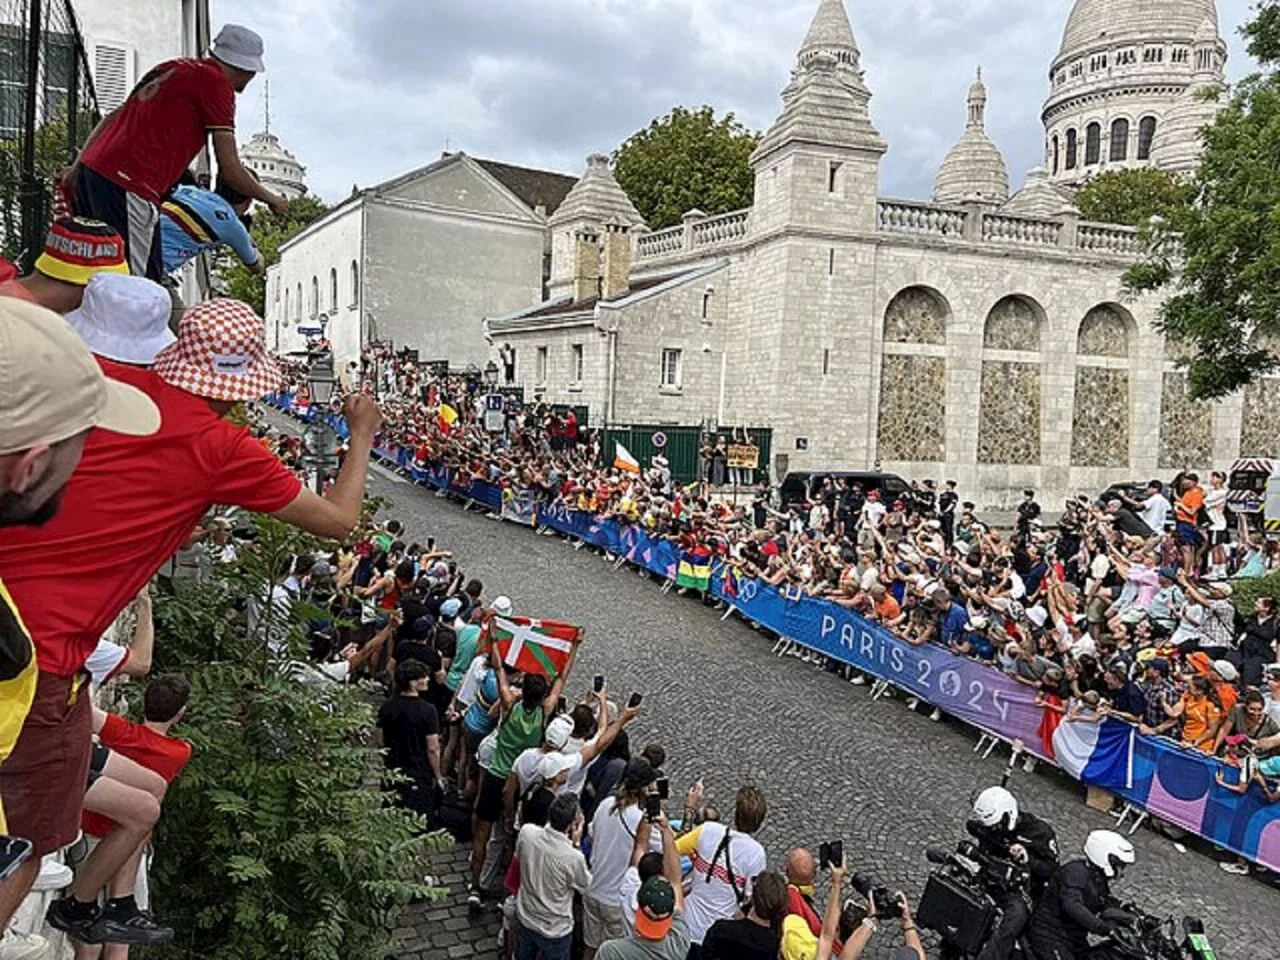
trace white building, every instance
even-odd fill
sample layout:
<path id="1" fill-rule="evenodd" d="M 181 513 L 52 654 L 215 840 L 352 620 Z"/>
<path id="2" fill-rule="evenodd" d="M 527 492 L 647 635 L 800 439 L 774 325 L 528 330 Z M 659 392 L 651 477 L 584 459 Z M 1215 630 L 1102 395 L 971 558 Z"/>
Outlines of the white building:
<path id="1" fill-rule="evenodd" d="M 532 309 L 489 317 L 494 354 L 516 355 L 515 382 L 551 401 L 588 405 L 591 422 L 772 427 L 775 477 L 790 470 L 865 469 L 877 464 L 910 477 L 953 478 L 988 505 L 1010 505 L 1030 486 L 1044 501 L 1185 467 L 1225 466 L 1238 455 L 1280 456 L 1280 378 L 1267 378 L 1214 405 L 1189 402 L 1177 350 L 1155 328 L 1159 298 L 1125 299 L 1120 274 L 1142 252 L 1135 230 L 1081 221 L 1067 183 L 1102 167 L 1078 140 L 1096 126 L 1110 131 L 1122 105 L 1134 128 L 1156 116 L 1149 161 L 1184 171 L 1199 153 L 1199 129 L 1214 109 L 1184 96 L 1193 83 L 1219 77 L 1223 53 L 1210 0 L 1162 0 L 1162 17 L 1148 16 L 1150 0 L 1077 0 L 1055 67 L 1045 122 L 1048 142 L 1077 130 L 1075 166 L 1034 170 L 1010 199 L 1005 161 L 984 130 L 987 91 L 979 79 L 969 91 L 965 130 L 939 172 L 933 203 L 879 197 L 879 166 L 887 146 L 871 122 L 859 48 L 841 0 L 821 0 L 774 122 L 752 157 L 756 188 L 752 207 L 711 218 L 692 211 L 682 225 L 652 233 L 629 224 L 608 169 L 588 169 L 572 223 L 554 237 L 553 299 Z M 1178 73 L 1138 90 L 1116 64 L 1110 33 L 1118 50 L 1138 50 L 1137 68 Z M 1070 66 L 1105 49 L 1108 61 L 1074 85 Z"/>
<path id="2" fill-rule="evenodd" d="M 201 56 L 211 40 L 208 0 L 73 0 L 87 50 L 100 108 L 104 115 L 123 103 L 141 76 L 156 64 L 172 58 Z"/>
<path id="3" fill-rule="evenodd" d="M 361 344 L 380 339 L 418 350 L 422 360 L 448 360 L 456 367 L 485 363 L 489 354 L 481 317 L 539 303 L 544 297 L 551 259 L 548 217 L 556 212 L 575 181 L 573 177 L 472 158 L 459 152 L 389 181 L 357 192 L 280 248 L 280 262 L 268 270 L 266 316 L 269 344 L 284 352 L 303 348 L 307 331 L 324 327 L 340 370 L 359 358 Z"/>
<path id="4" fill-rule="evenodd" d="M 249 142 L 240 147 L 240 156 L 245 166 L 257 174 L 261 183 L 269 189 L 291 201 L 307 193 L 306 169 L 291 152 L 281 145 L 278 138 L 269 128 L 253 135 Z"/>

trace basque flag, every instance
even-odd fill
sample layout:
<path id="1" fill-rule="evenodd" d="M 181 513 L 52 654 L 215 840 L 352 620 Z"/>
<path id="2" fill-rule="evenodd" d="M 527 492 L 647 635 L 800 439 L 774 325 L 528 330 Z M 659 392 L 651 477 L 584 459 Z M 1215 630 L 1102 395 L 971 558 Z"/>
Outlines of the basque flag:
<path id="1" fill-rule="evenodd" d="M 496 645 L 503 662 L 508 666 L 524 672 L 541 674 L 553 681 L 563 672 L 575 646 L 580 641 L 583 632 L 580 627 L 561 622 L 520 617 L 493 616 L 488 620 L 484 646 Z"/>

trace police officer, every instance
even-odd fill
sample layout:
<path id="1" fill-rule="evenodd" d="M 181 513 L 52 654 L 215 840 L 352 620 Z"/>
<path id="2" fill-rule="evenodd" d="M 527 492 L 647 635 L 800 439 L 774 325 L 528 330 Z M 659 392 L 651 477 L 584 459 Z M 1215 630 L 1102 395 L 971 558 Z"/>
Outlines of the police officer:
<path id="1" fill-rule="evenodd" d="M 1110 893 L 1110 881 L 1119 878 L 1126 866 L 1133 864 L 1136 858 L 1133 846 L 1126 838 L 1112 831 L 1099 830 L 1089 834 L 1084 846 L 1084 858 L 1067 863 L 1055 873 L 1033 914 L 1030 932 L 1031 942 L 1039 960 L 1086 960 L 1089 953 L 1088 934 L 1105 936 L 1113 932 L 1115 925 L 1101 916 L 1104 909 L 1117 906 Z"/>
<path id="2" fill-rule="evenodd" d="M 1026 928 L 1031 916 L 1031 905 L 1038 898 L 1058 868 L 1058 849 L 1055 832 L 1048 823 L 1026 811 L 1020 811 L 1016 798 L 1006 788 L 996 786 L 985 789 L 977 798 L 965 829 L 978 841 L 981 854 L 985 857 L 1011 862 L 1027 871 L 1030 879 L 1026 890 L 1015 884 L 988 883 L 988 891 L 1002 911 L 1001 921 L 978 956 L 978 960 L 1009 960 L 1018 938 Z"/>

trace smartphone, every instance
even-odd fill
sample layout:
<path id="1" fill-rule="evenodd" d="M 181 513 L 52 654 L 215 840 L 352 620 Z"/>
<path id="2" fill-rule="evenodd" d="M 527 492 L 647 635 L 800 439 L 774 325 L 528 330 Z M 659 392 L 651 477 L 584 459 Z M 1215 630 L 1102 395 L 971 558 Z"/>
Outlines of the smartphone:
<path id="1" fill-rule="evenodd" d="M 25 839 L 5 836 L 0 836 L 0 881 L 7 880 L 30 856 L 33 850 L 31 842 Z"/>
<path id="2" fill-rule="evenodd" d="M 657 793 L 646 795 L 646 816 L 651 822 L 661 815 L 663 798 Z"/>
<path id="3" fill-rule="evenodd" d="M 595 693 L 600 693 L 604 688 L 605 679 L 603 675 L 595 675 L 593 683 L 593 689 Z"/>
<path id="4" fill-rule="evenodd" d="M 669 799 L 669 779 L 665 777 L 661 777 L 656 780 L 657 795 L 660 799 L 665 800 Z"/>
<path id="5" fill-rule="evenodd" d="M 638 692 L 633 692 L 630 697 L 628 703 L 628 708 L 636 708 L 640 706 L 644 696 Z"/>
<path id="6" fill-rule="evenodd" d="M 834 840 L 820 844 L 820 869 L 828 869 L 833 865 L 837 865 L 843 862 L 843 840 Z"/>

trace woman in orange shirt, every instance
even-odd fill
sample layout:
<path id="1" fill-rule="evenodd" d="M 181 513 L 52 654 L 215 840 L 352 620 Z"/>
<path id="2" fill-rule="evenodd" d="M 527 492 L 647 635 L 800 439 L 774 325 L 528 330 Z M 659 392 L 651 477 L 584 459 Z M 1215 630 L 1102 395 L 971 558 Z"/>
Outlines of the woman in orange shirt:
<path id="1" fill-rule="evenodd" d="M 1223 712 L 1217 693 L 1206 676 L 1197 676 L 1191 679 L 1188 689 L 1181 700 L 1171 706 L 1166 705 L 1166 711 L 1171 718 L 1179 716 L 1182 720 L 1182 741 L 1187 745 L 1208 753 L 1213 751 L 1218 728 L 1223 719 Z"/>
<path id="2" fill-rule="evenodd" d="M 1181 549 L 1183 571 L 1189 576 L 1193 576 L 1195 572 L 1197 550 L 1201 542 L 1197 527 L 1201 509 L 1204 503 L 1204 494 L 1195 474 L 1190 473 L 1181 479 L 1181 490 L 1175 505 L 1177 538 Z"/>

